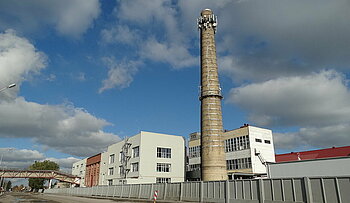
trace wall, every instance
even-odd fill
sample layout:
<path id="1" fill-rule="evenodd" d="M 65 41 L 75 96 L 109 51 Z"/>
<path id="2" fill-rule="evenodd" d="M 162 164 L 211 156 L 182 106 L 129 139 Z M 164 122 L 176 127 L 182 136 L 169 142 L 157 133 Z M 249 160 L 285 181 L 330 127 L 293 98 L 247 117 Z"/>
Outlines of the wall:
<path id="1" fill-rule="evenodd" d="M 85 185 L 85 180 L 86 168 L 86 164 L 87 158 L 80 160 L 74 163 L 73 162 L 72 169 L 72 175 L 76 175 L 76 176 L 80 177 L 80 187 L 84 187 Z"/>
<path id="2" fill-rule="evenodd" d="M 183 182 L 185 174 L 185 142 L 183 137 L 179 136 L 147 132 L 141 131 L 141 140 L 140 163 L 140 177 L 142 177 L 144 183 L 155 183 L 156 177 L 171 178 L 171 182 Z M 167 148 L 171 148 L 171 158 L 157 158 L 157 147 Z M 169 173 L 161 172 L 156 172 L 157 163 L 171 163 L 171 170 Z"/>
<path id="3" fill-rule="evenodd" d="M 65 195 L 96 196 L 120 198 L 129 199 L 138 199 L 149 200 L 153 199 L 154 191 L 158 190 L 158 196 L 157 200 L 176 201 L 201 202 L 220 202 L 243 203 L 336 203 L 350 203 L 350 195 L 349 191 L 350 185 L 350 176 L 346 177 L 291 178 L 287 179 L 267 179 L 245 180 L 224 181 L 196 182 L 188 182 L 165 184 L 120 185 L 110 186 L 100 186 L 88 188 L 77 188 L 47 189 L 44 193 L 52 193 Z"/>
<path id="4" fill-rule="evenodd" d="M 326 176 L 350 176 L 350 157 L 339 157 L 337 158 L 318 159 L 314 160 L 306 160 L 291 162 L 283 162 L 279 163 L 269 164 L 270 171 L 269 176 L 273 178 L 298 177 L 301 176 L 309 177 Z"/>
<path id="5" fill-rule="evenodd" d="M 265 166 L 261 161 L 258 156 L 255 155 L 255 149 L 257 149 L 260 153 L 263 159 L 268 162 L 275 162 L 274 141 L 273 143 L 272 131 L 268 129 L 265 129 L 252 126 L 248 126 L 249 130 L 249 135 L 251 147 L 250 148 L 252 156 L 252 161 L 253 173 L 267 173 L 266 167 Z M 256 138 L 261 139 L 263 143 L 256 142 L 255 140 Z M 263 141 L 268 140 L 269 140 L 271 144 L 268 144 Z"/>
<path id="6" fill-rule="evenodd" d="M 184 181 L 185 153 L 183 137 L 179 136 L 156 133 L 141 131 L 140 133 L 128 138 L 127 141 L 130 145 L 128 155 L 131 157 L 128 159 L 127 168 L 131 170 L 127 174 L 126 183 L 130 184 L 151 183 L 156 183 L 156 177 L 170 178 L 174 182 Z M 105 153 L 102 154 L 100 178 L 101 176 L 100 185 L 108 185 L 108 180 L 112 179 L 114 184 L 120 184 L 123 179 L 119 171 L 119 166 L 121 165 L 120 158 L 121 160 L 120 153 L 124 144 L 125 144 L 126 140 L 124 140 L 117 143 L 110 145 Z M 157 147 L 171 148 L 172 155 L 171 159 L 165 158 L 156 158 Z M 157 163 L 171 163 L 171 172 L 165 173 L 156 172 Z M 131 163 L 139 163 L 139 170 L 135 172 L 132 171 Z M 139 157 L 133 157 L 133 148 L 139 146 Z M 115 159 L 114 163 L 109 163 L 109 158 L 111 154 L 115 154 Z M 109 168 L 114 168 L 114 172 L 112 176 L 108 172 Z"/>

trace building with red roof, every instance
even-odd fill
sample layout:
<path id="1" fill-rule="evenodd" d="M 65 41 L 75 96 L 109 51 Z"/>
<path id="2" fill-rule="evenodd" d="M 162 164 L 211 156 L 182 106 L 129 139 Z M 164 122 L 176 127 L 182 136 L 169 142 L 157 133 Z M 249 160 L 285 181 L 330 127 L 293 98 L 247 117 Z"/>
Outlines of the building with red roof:
<path id="1" fill-rule="evenodd" d="M 275 157 L 276 163 L 285 162 L 297 161 L 304 160 L 310 160 L 327 158 L 344 157 L 350 156 L 350 146 L 347 146 L 343 147 L 335 147 L 323 149 L 307 151 L 298 152 L 294 152 L 283 154 L 276 154 Z"/>

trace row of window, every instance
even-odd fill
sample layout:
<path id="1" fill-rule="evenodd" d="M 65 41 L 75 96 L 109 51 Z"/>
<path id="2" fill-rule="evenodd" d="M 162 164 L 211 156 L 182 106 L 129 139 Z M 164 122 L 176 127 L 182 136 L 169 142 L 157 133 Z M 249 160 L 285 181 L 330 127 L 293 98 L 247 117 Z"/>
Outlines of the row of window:
<path id="1" fill-rule="evenodd" d="M 188 154 L 189 158 L 201 157 L 199 156 L 201 156 L 200 152 L 201 154 L 201 150 L 200 146 L 196 146 L 192 147 L 189 147 L 189 156 Z"/>
<path id="2" fill-rule="evenodd" d="M 252 168 L 251 162 L 251 158 L 243 158 L 239 159 L 235 159 L 229 160 L 226 161 L 227 169 L 228 170 L 245 169 Z"/>
<path id="3" fill-rule="evenodd" d="M 240 150 L 250 149 L 250 143 L 249 136 L 247 135 L 243 136 L 242 136 L 229 139 L 225 140 L 225 152 L 239 151 Z M 201 155 L 200 146 L 195 146 L 193 147 L 189 147 L 189 155 L 188 153 L 189 158 L 191 158 L 200 157 Z M 268 144 L 272 144 L 270 140 L 264 140 L 264 143 Z M 262 143 L 262 139 L 256 138 L 255 141 L 258 142 Z"/>
<path id="4" fill-rule="evenodd" d="M 262 139 L 256 138 L 255 141 L 261 143 L 262 143 Z M 269 140 L 264 140 L 264 143 L 269 144 L 271 144 L 271 141 Z"/>
<path id="5" fill-rule="evenodd" d="M 170 172 L 171 170 L 171 164 L 167 163 L 157 163 L 156 170 L 158 172 Z M 134 172 L 138 172 L 139 170 L 139 163 L 137 162 L 135 163 L 131 163 L 131 171 Z M 108 175 L 114 175 L 114 167 L 110 167 L 108 170 Z M 122 174 L 123 168 L 123 166 L 119 166 L 119 174 Z"/>
<path id="6" fill-rule="evenodd" d="M 163 148 L 157 147 L 157 158 L 171 158 L 171 148 Z M 140 153 L 139 146 L 132 148 L 132 157 L 134 158 L 139 157 Z M 109 164 L 111 164 L 115 163 L 115 154 L 111 154 L 109 157 Z M 124 156 L 123 152 L 120 152 L 119 159 L 120 162 Z"/>
<path id="7" fill-rule="evenodd" d="M 229 152 L 242 150 L 249 149 L 250 147 L 249 141 L 249 137 L 247 134 L 246 136 L 242 136 L 229 139 L 225 140 L 225 152 Z"/>
<path id="8" fill-rule="evenodd" d="M 169 178 L 157 177 L 156 179 L 156 183 L 171 183 L 171 178 Z M 113 185 L 113 179 L 108 179 L 108 185 L 111 186 Z"/>

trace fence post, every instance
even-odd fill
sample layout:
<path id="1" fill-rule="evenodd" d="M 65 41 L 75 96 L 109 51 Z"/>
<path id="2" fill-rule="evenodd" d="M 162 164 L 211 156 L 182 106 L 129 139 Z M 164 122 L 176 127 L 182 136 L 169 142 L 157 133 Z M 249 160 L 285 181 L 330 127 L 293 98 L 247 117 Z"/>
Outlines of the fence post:
<path id="1" fill-rule="evenodd" d="M 167 183 L 164 183 L 164 190 L 163 195 L 163 199 L 166 200 L 167 187 Z"/>
<path id="2" fill-rule="evenodd" d="M 265 202 L 264 187 L 263 181 L 264 180 L 260 179 L 258 181 L 258 190 L 259 194 L 258 192 L 259 203 L 263 203 Z"/>
<path id="3" fill-rule="evenodd" d="M 200 181 L 200 202 L 203 202 L 204 198 L 204 185 L 203 181 Z"/>
<path id="4" fill-rule="evenodd" d="M 153 196 L 153 189 L 154 187 L 152 182 L 151 187 L 150 194 L 150 198 L 148 199 L 152 200 Z"/>
<path id="5" fill-rule="evenodd" d="M 184 186 L 183 187 L 184 182 L 181 182 L 180 184 L 179 197 L 179 201 L 182 201 L 183 196 L 183 192 Z"/>
<path id="6" fill-rule="evenodd" d="M 230 191 L 229 184 L 229 180 L 226 180 L 225 183 L 225 203 L 229 203 L 230 201 Z"/>
<path id="7" fill-rule="evenodd" d="M 141 189 L 142 185 L 140 183 L 139 185 L 138 198 L 139 200 L 141 197 L 141 191 L 142 187 Z"/>
<path id="8" fill-rule="evenodd" d="M 123 195 L 124 185 L 124 184 L 121 184 L 121 190 L 120 197 L 121 199 Z"/>
<path id="9" fill-rule="evenodd" d="M 305 202 L 308 203 L 313 203 L 313 200 L 311 186 L 310 179 L 308 177 L 304 177 L 303 179 L 303 183 L 304 189 L 303 187 L 305 194 Z"/>

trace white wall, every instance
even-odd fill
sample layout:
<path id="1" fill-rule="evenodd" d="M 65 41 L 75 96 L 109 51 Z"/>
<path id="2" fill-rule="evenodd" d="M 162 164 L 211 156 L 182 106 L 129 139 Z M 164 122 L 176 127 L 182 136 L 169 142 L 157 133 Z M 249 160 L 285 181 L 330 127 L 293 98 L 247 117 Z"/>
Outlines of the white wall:
<path id="1" fill-rule="evenodd" d="M 99 181 L 99 185 L 107 185 L 108 183 L 105 177 L 107 174 L 107 168 L 108 170 L 107 166 L 108 160 L 109 157 L 108 152 L 104 152 L 102 153 L 101 154 L 100 170 Z"/>
<path id="2" fill-rule="evenodd" d="M 279 163 L 269 164 L 270 171 L 269 176 L 271 178 L 280 178 L 303 177 L 325 177 L 330 176 L 328 177 L 341 176 L 350 176 L 350 157 L 338 157 L 336 158 L 321 159 L 311 160 L 305 160 L 290 162 L 283 162 Z"/>
<path id="3" fill-rule="evenodd" d="M 145 132 L 141 132 L 141 141 L 140 164 L 141 168 L 140 173 L 140 177 L 146 182 L 151 183 L 156 181 L 156 177 L 171 178 L 171 182 L 183 182 L 185 174 L 184 175 L 185 167 L 185 142 L 183 137 L 171 135 L 155 133 Z M 167 148 L 171 148 L 171 158 L 157 158 L 157 147 Z M 169 173 L 163 172 L 156 172 L 157 163 L 171 163 L 171 170 Z"/>
<path id="4" fill-rule="evenodd" d="M 249 130 L 250 148 L 252 156 L 251 158 L 252 160 L 252 165 L 253 173 L 265 173 L 268 171 L 267 170 L 263 163 L 260 161 L 259 157 L 255 155 L 255 149 L 259 152 L 264 160 L 268 162 L 275 162 L 275 156 L 273 139 L 272 135 L 272 131 L 268 129 L 265 129 L 252 126 L 249 126 Z M 256 138 L 262 140 L 262 142 L 260 143 L 255 141 Z M 270 144 L 265 143 L 265 140 L 269 140 Z"/>
<path id="5" fill-rule="evenodd" d="M 72 169 L 72 175 L 76 175 L 76 176 L 80 177 L 80 187 L 85 187 L 85 178 L 86 168 L 86 164 L 87 158 L 80 160 L 74 163 L 73 162 Z"/>
<path id="6" fill-rule="evenodd" d="M 129 148 L 129 154 L 131 157 L 128 162 L 127 166 L 130 170 L 127 176 L 127 184 L 152 183 L 156 183 L 156 177 L 171 178 L 171 182 L 184 182 L 184 176 L 185 159 L 184 154 L 184 141 L 183 137 L 179 136 L 156 133 L 141 131 L 140 133 L 129 138 L 128 141 L 131 144 Z M 117 143 L 110 145 L 107 150 L 103 155 L 105 161 L 101 161 L 100 185 L 108 185 L 108 179 L 113 179 L 113 184 L 119 184 L 122 179 L 119 172 L 119 166 L 121 165 L 120 158 L 120 153 L 125 142 L 124 140 Z M 163 158 L 156 158 L 157 147 L 170 148 L 172 155 L 171 159 Z M 167 173 L 156 172 L 157 163 L 171 163 L 171 172 Z M 139 171 L 135 172 L 132 172 L 131 164 L 139 162 Z M 139 146 L 139 157 L 133 157 L 133 148 Z M 115 154 L 115 163 L 109 163 L 109 158 L 111 154 Z M 108 171 L 112 166 L 114 169 L 114 174 L 109 176 Z"/>

